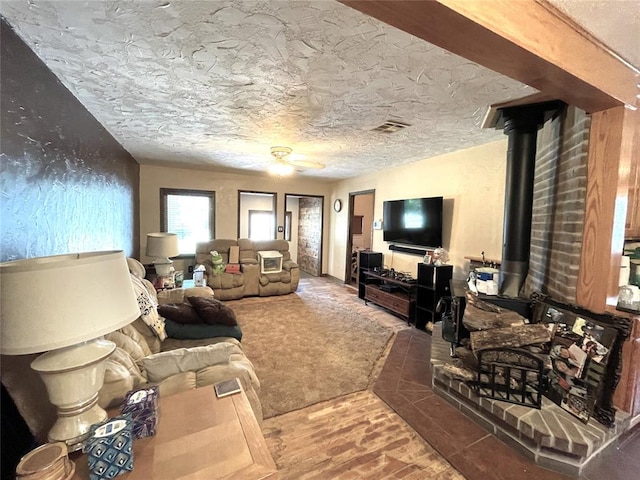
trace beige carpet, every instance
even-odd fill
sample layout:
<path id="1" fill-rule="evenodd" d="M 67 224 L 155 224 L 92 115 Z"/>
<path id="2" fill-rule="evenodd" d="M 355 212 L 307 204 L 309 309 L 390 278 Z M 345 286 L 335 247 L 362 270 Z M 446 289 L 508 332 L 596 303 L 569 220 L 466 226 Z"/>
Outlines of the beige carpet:
<path id="1" fill-rule="evenodd" d="M 235 312 L 244 334 L 242 342 L 244 351 L 255 367 L 262 386 L 260 396 L 265 418 L 296 410 L 313 404 L 367 388 L 372 381 L 387 346 L 393 335 L 393 331 L 376 320 L 377 308 L 368 307 L 347 287 L 327 280 L 313 278 L 302 280 L 297 293 L 276 297 L 250 298 L 226 302 Z"/>

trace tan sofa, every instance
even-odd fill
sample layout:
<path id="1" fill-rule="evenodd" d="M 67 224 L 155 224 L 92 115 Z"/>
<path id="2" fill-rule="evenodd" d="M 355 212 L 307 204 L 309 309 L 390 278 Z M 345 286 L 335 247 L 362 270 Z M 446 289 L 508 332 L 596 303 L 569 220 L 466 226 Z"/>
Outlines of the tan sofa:
<path id="1" fill-rule="evenodd" d="M 262 410 L 258 395 L 260 384 L 251 363 L 244 354 L 240 342 L 233 337 L 220 337 L 197 340 L 180 340 L 169 338 L 161 340 L 140 317 L 131 324 L 115 332 L 109 334 L 104 337 L 114 342 L 118 347 L 108 361 L 104 385 L 99 394 L 99 402 L 102 407 L 116 406 L 122 402 L 126 393 L 132 389 L 151 384 L 159 386 L 160 395 L 164 396 L 194 388 L 206 386 L 235 377 L 239 378 L 257 419 L 262 421 Z M 176 289 L 158 294 L 149 281 L 142 280 L 151 297 L 161 303 L 176 303 L 185 300 L 187 296 L 214 296 L 209 287 L 201 287 L 186 289 Z M 137 277 L 144 278 L 144 267 L 137 261 L 129 259 L 130 268 Z"/>
<path id="2" fill-rule="evenodd" d="M 235 377 L 240 379 L 257 419 L 262 421 L 262 408 L 258 397 L 260 385 L 252 364 L 244 354 L 241 345 L 234 337 L 219 337 L 200 340 L 178 340 L 170 338 L 160 341 L 140 318 L 132 324 L 105 336 L 119 346 L 108 360 L 104 384 L 99 393 L 99 404 L 105 408 L 119 404 L 129 390 L 149 384 L 159 384 L 160 395 L 168 395 L 192 388 L 204 386 Z M 45 442 L 47 433 L 56 419 L 56 408 L 50 403 L 44 384 L 37 373 L 28 366 L 38 355 L 34 354 L 13 356 L 1 355 L 0 372 L 2 381 L 32 433 L 41 442 Z M 211 290 L 207 286 L 193 289 L 177 289 L 161 292 L 158 299 L 159 303 L 175 303 L 183 300 L 184 295 L 212 295 Z M 144 267 L 136 260 L 128 259 L 130 269 L 144 284 L 151 297 L 158 298 L 150 282 L 144 280 Z"/>
<path id="3" fill-rule="evenodd" d="M 196 265 L 204 265 L 206 270 L 207 285 L 212 288 L 218 300 L 228 300 L 237 299 L 248 296 L 267 296 L 288 294 L 296 291 L 299 283 L 299 267 L 291 258 L 288 241 L 278 240 L 254 241 L 246 238 L 236 239 L 217 239 L 206 242 L 198 243 L 196 247 Z M 229 260 L 229 250 L 231 246 L 239 246 L 240 273 L 214 273 L 211 251 L 216 251 L 221 254 L 225 265 Z M 262 274 L 258 262 L 258 251 L 279 251 L 283 256 L 282 272 Z"/>

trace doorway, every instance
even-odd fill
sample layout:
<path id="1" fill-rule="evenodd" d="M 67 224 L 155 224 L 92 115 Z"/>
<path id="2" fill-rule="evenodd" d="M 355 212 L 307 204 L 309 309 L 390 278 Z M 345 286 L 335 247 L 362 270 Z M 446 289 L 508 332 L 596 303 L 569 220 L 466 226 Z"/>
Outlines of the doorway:
<path id="1" fill-rule="evenodd" d="M 268 240 L 276 238 L 276 217 L 277 205 L 276 194 L 272 192 L 238 191 L 238 238 L 249 238 L 253 240 Z"/>
<path id="2" fill-rule="evenodd" d="M 313 276 L 322 276 L 322 264 L 324 196 L 316 196 L 292 194 L 285 194 L 285 218 L 284 227 L 285 239 L 289 241 L 291 258 L 299 265 L 300 270 Z"/>
<path id="3" fill-rule="evenodd" d="M 358 267 L 359 252 L 365 250 L 371 250 L 373 239 L 373 221 L 375 201 L 375 190 L 366 190 L 368 191 L 355 192 L 349 194 L 349 216 L 345 281 L 346 285 L 352 285 L 357 286 L 358 282 Z"/>

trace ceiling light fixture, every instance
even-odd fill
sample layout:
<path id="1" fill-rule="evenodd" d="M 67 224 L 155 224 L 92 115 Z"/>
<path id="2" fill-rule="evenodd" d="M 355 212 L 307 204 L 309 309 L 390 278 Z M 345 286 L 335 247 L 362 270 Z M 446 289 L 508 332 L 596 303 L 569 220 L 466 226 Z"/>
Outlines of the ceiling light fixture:
<path id="1" fill-rule="evenodd" d="M 287 162 L 285 159 L 292 151 L 291 148 L 282 146 L 271 147 L 271 154 L 275 157 L 276 161 L 269 166 L 269 172 L 274 175 L 281 176 L 286 176 L 292 174 L 294 170 L 294 166 Z"/>
<path id="2" fill-rule="evenodd" d="M 293 165 L 290 164 L 282 160 L 277 160 L 276 163 L 272 163 L 269 167 L 269 172 L 274 175 L 281 176 L 285 176 L 289 175 L 293 173 L 294 169 Z"/>
<path id="3" fill-rule="evenodd" d="M 286 176 L 292 174 L 296 167 L 303 169 L 321 169 L 326 166 L 320 162 L 301 160 L 294 160 L 286 158 L 293 152 L 291 148 L 283 146 L 275 146 L 271 148 L 271 153 L 276 161 L 269 166 L 269 173 L 280 176 Z"/>

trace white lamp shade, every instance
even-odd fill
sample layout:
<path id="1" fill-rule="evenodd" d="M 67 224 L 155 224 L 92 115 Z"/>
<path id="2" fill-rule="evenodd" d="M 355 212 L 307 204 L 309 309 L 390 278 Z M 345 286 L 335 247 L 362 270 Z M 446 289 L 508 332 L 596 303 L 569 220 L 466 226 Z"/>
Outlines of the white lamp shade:
<path id="1" fill-rule="evenodd" d="M 131 281 L 125 257 L 123 251 L 107 251 L 60 255 L 0 263 L 0 287 L 1 295 L 0 318 L 1 333 L 0 342 L 0 354 L 15 355 L 43 352 L 72 345 L 92 339 L 116 330 L 130 323 L 141 314 Z"/>
<path id="2" fill-rule="evenodd" d="M 171 233 L 160 232 L 158 233 L 151 233 L 147 234 L 147 240 L 146 255 L 155 258 L 167 258 L 174 257 L 179 255 L 178 241 L 177 234 Z"/>

